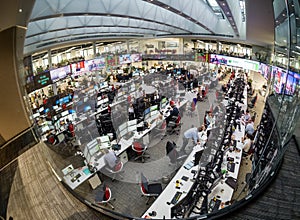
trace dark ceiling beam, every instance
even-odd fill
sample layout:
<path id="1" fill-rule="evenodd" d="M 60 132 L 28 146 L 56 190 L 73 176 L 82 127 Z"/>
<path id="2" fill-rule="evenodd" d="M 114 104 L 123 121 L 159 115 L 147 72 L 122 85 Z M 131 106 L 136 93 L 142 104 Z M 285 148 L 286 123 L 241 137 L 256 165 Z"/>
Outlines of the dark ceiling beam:
<path id="1" fill-rule="evenodd" d="M 213 31 L 208 27 L 202 23 L 190 16 L 175 8 L 170 5 L 165 4 L 159 1 L 153 0 L 142 0 L 145 1 L 160 7 L 172 12 L 175 14 L 180 16 L 183 17 L 191 22 L 192 22 L 198 25 L 206 30 L 212 34 L 215 34 L 215 32 Z"/>
<path id="2" fill-rule="evenodd" d="M 228 21 L 236 36 L 236 37 L 240 37 L 240 35 L 237 27 L 236 22 L 234 18 L 230 8 L 226 0 L 216 0 L 220 8 L 222 9 L 223 13 L 226 17 Z M 237 1 L 239 0 L 235 0 Z"/>

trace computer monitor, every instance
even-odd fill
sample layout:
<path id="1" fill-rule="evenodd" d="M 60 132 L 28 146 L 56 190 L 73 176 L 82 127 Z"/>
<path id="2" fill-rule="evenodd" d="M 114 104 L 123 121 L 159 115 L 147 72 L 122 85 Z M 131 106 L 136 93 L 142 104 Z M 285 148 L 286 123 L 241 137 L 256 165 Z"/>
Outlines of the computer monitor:
<path id="1" fill-rule="evenodd" d="M 102 136 L 99 138 L 101 143 L 110 142 L 109 136 L 105 135 L 106 136 Z"/>
<path id="2" fill-rule="evenodd" d="M 151 117 L 151 114 L 146 114 L 144 117 L 144 121 L 148 121 Z"/>
<path id="3" fill-rule="evenodd" d="M 150 110 L 152 109 L 148 108 L 146 110 L 145 108 L 144 115 L 145 116 L 150 113 Z"/>
<path id="4" fill-rule="evenodd" d="M 152 117 L 156 116 L 159 112 L 160 111 L 157 110 L 153 111 L 150 113 L 151 117 Z"/>
<path id="5" fill-rule="evenodd" d="M 34 114 L 31 116 L 34 118 L 36 118 L 40 116 L 40 113 L 38 112 Z"/>
<path id="6" fill-rule="evenodd" d="M 137 124 L 137 119 L 133 119 L 135 120 L 131 120 L 127 122 L 127 126 L 129 127 Z"/>
<path id="7" fill-rule="evenodd" d="M 108 97 L 103 99 L 103 104 L 108 102 L 109 101 Z"/>
<path id="8" fill-rule="evenodd" d="M 126 122 L 122 124 L 118 127 L 119 132 L 122 133 L 120 132 L 127 128 L 127 122 Z"/>
<path id="9" fill-rule="evenodd" d="M 127 127 L 119 132 L 120 136 L 120 137 L 124 137 L 128 132 Z"/>
<path id="10" fill-rule="evenodd" d="M 61 113 L 61 117 L 67 116 L 69 113 L 69 111 L 67 110 L 62 112 Z"/>
<path id="11" fill-rule="evenodd" d="M 200 160 L 203 152 L 203 150 L 201 151 L 197 151 L 195 154 L 194 164 L 195 166 L 199 165 Z"/>
<path id="12" fill-rule="evenodd" d="M 160 105 L 161 103 L 160 109 L 164 109 L 167 105 L 167 98 L 162 98 L 161 102 Z"/>
<path id="13" fill-rule="evenodd" d="M 137 125 L 135 124 L 133 125 L 132 125 L 127 128 L 128 132 L 132 132 L 137 131 Z"/>
<path id="14" fill-rule="evenodd" d="M 100 82 L 100 89 L 107 88 L 108 86 L 108 82 L 106 81 L 102 82 Z"/>
<path id="15" fill-rule="evenodd" d="M 158 105 L 154 105 L 150 107 L 150 111 L 152 112 L 153 111 L 158 110 Z"/>

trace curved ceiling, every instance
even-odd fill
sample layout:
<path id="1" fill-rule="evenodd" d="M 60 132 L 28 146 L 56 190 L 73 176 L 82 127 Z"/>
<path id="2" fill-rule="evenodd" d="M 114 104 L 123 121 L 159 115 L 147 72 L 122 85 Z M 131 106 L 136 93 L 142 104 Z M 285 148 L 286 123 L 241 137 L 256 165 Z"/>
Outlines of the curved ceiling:
<path id="1" fill-rule="evenodd" d="M 128 38 L 147 38 L 171 36 L 202 36 L 216 38 L 225 38 L 240 40 L 246 40 L 246 22 L 242 22 L 244 8 L 240 7 L 240 0 L 195 0 L 187 2 L 180 0 L 76 0 L 36 0 L 32 12 L 28 25 L 26 36 L 24 54 L 32 53 L 50 48 L 54 48 L 64 44 L 73 43 L 77 41 L 89 41 Z"/>

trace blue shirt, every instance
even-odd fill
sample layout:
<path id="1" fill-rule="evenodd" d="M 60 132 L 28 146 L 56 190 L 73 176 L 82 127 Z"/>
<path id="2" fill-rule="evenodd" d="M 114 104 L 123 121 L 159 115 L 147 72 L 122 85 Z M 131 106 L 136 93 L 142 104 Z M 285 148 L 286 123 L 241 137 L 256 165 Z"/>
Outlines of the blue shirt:
<path id="1" fill-rule="evenodd" d="M 193 138 L 193 139 L 196 144 L 199 138 L 198 135 L 198 128 L 196 127 L 192 128 L 191 128 L 184 132 L 184 137 L 187 138 Z"/>

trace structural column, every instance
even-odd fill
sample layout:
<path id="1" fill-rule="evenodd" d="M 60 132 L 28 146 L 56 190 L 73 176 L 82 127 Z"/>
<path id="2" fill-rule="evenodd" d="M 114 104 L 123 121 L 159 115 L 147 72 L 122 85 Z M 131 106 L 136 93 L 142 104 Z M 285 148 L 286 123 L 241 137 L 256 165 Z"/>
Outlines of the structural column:
<path id="1" fill-rule="evenodd" d="M 50 48 L 48 51 L 48 63 L 50 70 L 52 67 L 52 54 Z"/>
<path id="2" fill-rule="evenodd" d="M 1 108 L 0 109 L 0 133 L 3 139 L 7 141 L 11 139 L 25 130 L 31 126 L 31 123 L 28 117 L 28 113 L 25 107 L 24 102 L 23 96 L 25 95 L 25 73 L 23 65 L 23 49 L 19 49 L 24 47 L 24 41 L 18 39 L 25 39 L 26 30 L 24 28 L 15 26 L 0 32 L 0 63 L 1 67 L 0 74 L 0 97 L 1 95 L 0 104 Z"/>

